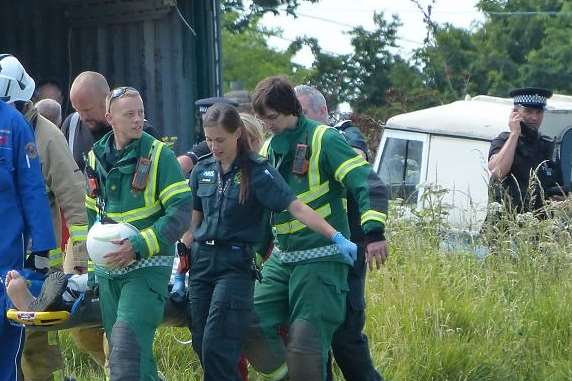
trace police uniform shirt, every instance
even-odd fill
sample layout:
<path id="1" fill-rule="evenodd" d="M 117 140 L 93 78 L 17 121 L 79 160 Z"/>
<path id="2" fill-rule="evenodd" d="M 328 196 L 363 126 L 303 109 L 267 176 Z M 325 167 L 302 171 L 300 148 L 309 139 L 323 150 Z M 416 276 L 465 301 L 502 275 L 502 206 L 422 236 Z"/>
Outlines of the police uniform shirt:
<path id="1" fill-rule="evenodd" d="M 528 205 L 530 196 L 528 193 L 531 170 L 538 168 L 537 175 L 543 187 L 545 188 L 553 186 L 559 181 L 559 171 L 551 161 L 553 149 L 553 143 L 538 136 L 520 136 L 518 140 L 513 163 L 509 174 L 501 180 L 502 187 L 510 196 L 513 204 L 519 208 L 519 211 L 523 211 L 523 206 L 520 200 L 524 201 L 524 211 L 529 210 Z M 498 154 L 509 137 L 510 132 L 503 132 L 491 142 L 489 154 L 489 160 L 493 155 Z M 533 204 L 535 210 L 541 206 L 542 200 L 538 199 Z M 497 201 L 500 201 L 500 195 L 497 195 Z"/>
<path id="2" fill-rule="evenodd" d="M 367 144 L 363 135 L 359 129 L 352 124 L 350 120 L 346 120 L 336 125 L 335 128 L 341 132 L 347 142 L 351 147 L 356 148 L 363 152 L 366 156 L 366 160 L 368 160 L 368 151 Z M 361 217 L 358 204 L 352 196 L 348 195 L 347 199 L 348 219 L 350 230 L 350 237 L 353 242 L 360 243 L 364 241 L 365 235 L 361 226 Z"/>
<path id="3" fill-rule="evenodd" d="M 258 242 L 263 236 L 265 210 L 269 209 L 276 212 L 284 211 L 296 198 L 280 174 L 263 159 L 252 152 L 249 157 L 250 163 L 249 195 L 243 204 L 239 203 L 241 177 L 241 173 L 237 159 L 232 165 L 230 170 L 222 175 L 219 163 L 211 156 L 198 162 L 191 175 L 191 185 L 193 196 L 193 209 L 203 213 L 203 220 L 193 233 L 196 241 L 202 242 L 210 240 L 250 244 Z"/>

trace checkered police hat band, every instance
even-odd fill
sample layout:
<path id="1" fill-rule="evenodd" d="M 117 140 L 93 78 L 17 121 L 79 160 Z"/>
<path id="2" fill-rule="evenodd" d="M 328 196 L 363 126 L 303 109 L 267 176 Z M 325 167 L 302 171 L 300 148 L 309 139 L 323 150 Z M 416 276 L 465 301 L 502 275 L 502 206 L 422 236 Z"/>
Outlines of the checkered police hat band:
<path id="1" fill-rule="evenodd" d="M 523 95 L 518 95 L 514 97 L 514 104 L 536 105 L 541 106 L 545 106 L 546 104 L 546 97 L 536 94 L 527 94 Z"/>

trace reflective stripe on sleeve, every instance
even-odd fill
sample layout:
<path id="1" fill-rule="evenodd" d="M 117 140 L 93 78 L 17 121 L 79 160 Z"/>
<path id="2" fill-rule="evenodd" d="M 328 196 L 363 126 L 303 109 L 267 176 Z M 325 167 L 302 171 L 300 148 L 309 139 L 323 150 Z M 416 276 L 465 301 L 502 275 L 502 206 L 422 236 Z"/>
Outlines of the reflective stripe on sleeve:
<path id="1" fill-rule="evenodd" d="M 63 253 L 61 249 L 62 248 L 56 248 L 49 251 L 49 266 L 52 267 L 60 267 L 63 263 Z"/>
<path id="2" fill-rule="evenodd" d="M 85 241 L 87 238 L 87 231 L 88 233 L 87 225 L 70 225 L 69 229 L 70 233 L 70 237 L 73 243 L 78 242 Z"/>
<path id="3" fill-rule="evenodd" d="M 176 195 L 186 192 L 190 192 L 190 188 L 186 180 L 181 180 L 183 181 L 176 182 L 168 186 L 162 190 L 159 196 L 160 201 L 163 205 L 167 203 L 169 199 Z"/>
<path id="4" fill-rule="evenodd" d="M 141 234 L 144 239 L 148 249 L 149 255 L 149 256 L 153 256 L 158 253 L 159 253 L 160 249 L 160 247 L 155 233 L 153 229 L 151 228 L 147 228 L 143 230 L 142 229 Z"/>
<path id="5" fill-rule="evenodd" d="M 386 214 L 376 211 L 372 210 L 368 210 L 368 211 L 362 214 L 361 217 L 361 224 L 363 225 L 365 222 L 370 221 L 375 221 L 380 222 L 385 225 L 386 219 Z"/>
<path id="6" fill-rule="evenodd" d="M 357 156 L 347 160 L 338 166 L 334 174 L 336 180 L 341 183 L 348 173 L 349 173 L 354 169 L 364 165 L 369 164 L 361 156 L 357 155 Z"/>

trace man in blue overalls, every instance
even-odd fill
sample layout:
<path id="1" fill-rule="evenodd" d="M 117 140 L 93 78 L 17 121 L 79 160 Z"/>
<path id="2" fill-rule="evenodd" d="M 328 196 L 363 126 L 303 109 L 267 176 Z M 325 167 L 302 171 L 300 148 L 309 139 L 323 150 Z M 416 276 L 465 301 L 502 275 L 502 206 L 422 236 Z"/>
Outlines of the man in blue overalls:
<path id="1" fill-rule="evenodd" d="M 51 216 L 37 150 L 34 141 L 33 131 L 18 111 L 6 103 L 21 100 L 23 95 L 20 82 L 31 79 L 26 74 L 14 72 L 12 62 L 15 58 L 10 55 L 2 54 L 0 58 L 0 220 L 3 224 L 0 245 L 0 311 L 2 315 L 2 322 L 0 326 L 0 381 L 12 381 L 17 379 L 19 358 L 23 344 L 23 328 L 9 324 L 4 313 L 10 304 L 6 294 L 4 280 L 7 272 L 12 269 L 21 270 L 24 266 L 24 258 L 27 245 L 26 236 L 32 239 L 31 267 L 48 270 L 48 251 L 56 247 L 55 237 L 51 221 Z"/>

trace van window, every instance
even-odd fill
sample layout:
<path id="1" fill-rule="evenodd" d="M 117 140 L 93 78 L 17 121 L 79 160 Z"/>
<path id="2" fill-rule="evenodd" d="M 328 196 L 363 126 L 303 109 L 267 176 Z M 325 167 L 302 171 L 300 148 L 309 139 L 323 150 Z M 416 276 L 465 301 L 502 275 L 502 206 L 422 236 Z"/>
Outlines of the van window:
<path id="1" fill-rule="evenodd" d="M 417 201 L 418 191 L 417 186 L 420 182 L 423 142 L 416 140 L 410 140 L 399 138 L 387 138 L 382 154 L 378 173 L 384 183 L 388 186 L 390 193 L 390 199 L 401 198 L 408 204 L 415 204 Z"/>

